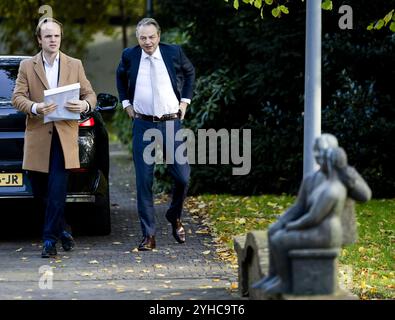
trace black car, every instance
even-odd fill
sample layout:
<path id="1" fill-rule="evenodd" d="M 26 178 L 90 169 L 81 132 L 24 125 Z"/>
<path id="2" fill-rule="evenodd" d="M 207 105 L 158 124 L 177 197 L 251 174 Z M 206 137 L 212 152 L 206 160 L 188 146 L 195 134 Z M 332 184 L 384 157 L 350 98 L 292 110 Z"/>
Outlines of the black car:
<path id="1" fill-rule="evenodd" d="M 71 170 L 68 187 L 66 210 L 66 217 L 70 217 L 72 228 L 85 225 L 87 233 L 102 235 L 109 234 L 111 230 L 109 193 L 109 145 L 108 136 L 103 119 L 100 113 L 104 111 L 113 111 L 118 103 L 117 97 L 107 94 L 99 94 L 97 108 L 79 121 L 79 150 L 81 169 Z M 31 185 L 27 173 L 22 169 L 25 120 L 26 115 L 16 110 L 11 103 L 12 94 L 17 76 L 20 62 L 29 57 L 23 56 L 0 56 L 0 209 L 3 203 L 17 200 L 17 202 L 26 201 L 34 203 Z"/>

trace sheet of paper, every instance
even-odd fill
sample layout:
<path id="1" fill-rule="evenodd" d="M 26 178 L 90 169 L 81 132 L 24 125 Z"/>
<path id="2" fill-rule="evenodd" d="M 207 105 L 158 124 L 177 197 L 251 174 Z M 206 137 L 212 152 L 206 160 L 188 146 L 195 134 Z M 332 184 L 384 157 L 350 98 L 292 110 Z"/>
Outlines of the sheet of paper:
<path id="1" fill-rule="evenodd" d="M 80 114 L 69 111 L 66 107 L 68 101 L 73 100 L 79 100 L 80 94 L 80 83 L 76 83 L 69 85 L 47 90 L 44 90 L 44 103 L 55 103 L 57 106 L 56 110 L 51 113 L 44 116 L 44 123 L 53 121 L 66 120 L 80 120 Z"/>

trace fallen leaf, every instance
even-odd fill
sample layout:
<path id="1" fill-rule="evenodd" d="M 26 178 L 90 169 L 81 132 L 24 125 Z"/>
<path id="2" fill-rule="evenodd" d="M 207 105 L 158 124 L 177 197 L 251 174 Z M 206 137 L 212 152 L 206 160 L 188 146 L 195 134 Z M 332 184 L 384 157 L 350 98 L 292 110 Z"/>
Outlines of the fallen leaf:
<path id="1" fill-rule="evenodd" d="M 94 274 L 91 272 L 84 272 L 80 274 L 83 276 L 91 276 Z"/>
<path id="2" fill-rule="evenodd" d="M 209 250 L 205 250 L 207 251 L 203 251 L 202 254 L 206 255 L 210 254 L 211 251 Z"/>
<path id="3" fill-rule="evenodd" d="M 89 264 L 98 264 L 100 263 L 96 260 L 93 260 L 89 261 Z"/>
<path id="4" fill-rule="evenodd" d="M 123 272 L 127 273 L 134 273 L 134 270 L 132 269 L 128 269 Z"/>
<path id="5" fill-rule="evenodd" d="M 139 248 L 135 248 L 131 251 L 136 253 L 139 252 L 138 249 Z"/>
<path id="6" fill-rule="evenodd" d="M 144 287 L 140 288 L 139 287 L 138 291 L 148 291 L 148 289 Z"/>
<path id="7" fill-rule="evenodd" d="M 123 243 L 119 242 L 112 242 L 113 245 L 120 245 Z"/>
<path id="8" fill-rule="evenodd" d="M 14 251 L 18 252 L 21 252 L 23 249 L 24 248 L 20 248 Z"/>
<path id="9" fill-rule="evenodd" d="M 238 289 L 238 283 L 236 282 L 232 282 L 230 286 L 231 291 L 232 290 L 234 290 Z"/>
<path id="10" fill-rule="evenodd" d="M 195 232 L 197 234 L 209 234 L 209 231 L 206 229 L 200 229 Z"/>
<path id="11" fill-rule="evenodd" d="M 199 286 L 200 289 L 209 289 L 214 288 L 212 286 L 208 285 L 202 285 L 204 286 Z"/>

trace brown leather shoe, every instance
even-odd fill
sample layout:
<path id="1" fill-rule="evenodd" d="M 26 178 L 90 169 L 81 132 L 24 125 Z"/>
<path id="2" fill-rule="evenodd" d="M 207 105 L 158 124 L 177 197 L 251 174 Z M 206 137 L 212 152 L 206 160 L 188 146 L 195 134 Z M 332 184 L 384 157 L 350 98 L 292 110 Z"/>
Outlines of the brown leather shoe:
<path id="1" fill-rule="evenodd" d="M 166 219 L 171 223 L 172 227 L 172 232 L 173 236 L 176 240 L 176 241 L 180 243 L 184 243 L 186 239 L 185 232 L 185 230 L 182 224 L 180 219 L 172 220 L 169 215 L 170 214 L 166 213 Z"/>
<path id="2" fill-rule="evenodd" d="M 180 220 L 181 219 L 177 219 L 175 224 L 173 226 L 172 224 L 173 230 L 173 235 L 177 242 L 181 243 L 185 243 L 186 239 L 186 235 L 185 230 Z"/>
<path id="3" fill-rule="evenodd" d="M 146 236 L 148 237 L 144 237 L 138 248 L 139 251 L 150 251 L 156 247 L 155 237 L 153 236 Z"/>

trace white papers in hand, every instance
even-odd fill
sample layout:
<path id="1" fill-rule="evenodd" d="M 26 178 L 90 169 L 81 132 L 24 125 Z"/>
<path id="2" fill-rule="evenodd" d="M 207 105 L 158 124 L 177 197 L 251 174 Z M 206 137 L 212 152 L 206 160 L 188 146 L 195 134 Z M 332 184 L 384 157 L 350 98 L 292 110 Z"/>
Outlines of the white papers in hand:
<path id="1" fill-rule="evenodd" d="M 61 120 L 80 120 L 80 113 L 70 112 L 66 107 L 68 101 L 73 100 L 79 100 L 80 94 L 80 83 L 75 83 L 73 84 L 47 90 L 44 90 L 44 102 L 49 104 L 50 103 L 54 103 L 58 106 L 54 111 L 44 116 L 44 123 Z"/>

